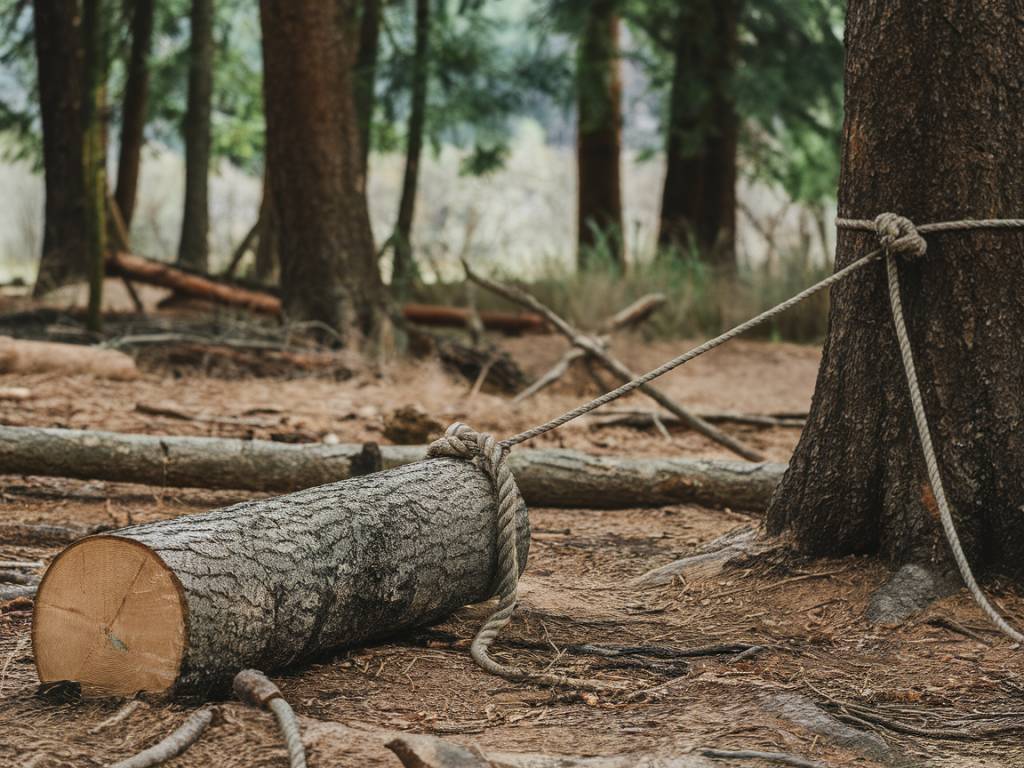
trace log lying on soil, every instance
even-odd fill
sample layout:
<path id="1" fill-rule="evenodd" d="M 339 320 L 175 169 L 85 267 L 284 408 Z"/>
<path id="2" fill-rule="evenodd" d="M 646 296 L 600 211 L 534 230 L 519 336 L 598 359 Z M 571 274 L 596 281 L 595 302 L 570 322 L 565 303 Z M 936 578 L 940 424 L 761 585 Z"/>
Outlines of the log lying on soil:
<path id="1" fill-rule="evenodd" d="M 86 373 L 102 378 L 117 380 L 131 380 L 139 375 L 134 361 L 130 356 L 118 351 L 74 344 L 16 339 L 0 335 L 0 373 L 24 373 L 61 372 L 69 374 Z"/>
<path id="2" fill-rule="evenodd" d="M 269 441 L 195 437 L 175 437 L 74 430 L 0 426 L 0 474 L 55 476 L 164 486 L 261 491 L 285 491 L 311 487 L 350 477 L 366 465 L 364 445 L 285 444 Z M 518 450 L 511 453 L 511 465 L 527 503 L 537 506 L 592 508 L 624 508 L 689 503 L 738 509 L 763 510 L 786 467 L 782 464 L 713 460 L 595 456 L 568 450 Z M 381 465 L 385 470 L 423 459 L 426 446 L 380 446 Z"/>
<path id="3" fill-rule="evenodd" d="M 87 695 L 125 695 L 140 691 L 190 691 L 221 687 L 243 668 L 277 669 L 330 648 L 356 644 L 436 620 L 457 608 L 489 597 L 496 574 L 496 512 L 490 480 L 473 463 L 452 459 L 430 459 L 399 468 L 270 499 L 246 502 L 212 512 L 131 527 L 81 540 L 62 552 L 49 568 L 38 590 L 33 621 L 33 644 L 40 681 L 78 681 Z M 528 550 L 528 523 L 525 507 L 519 508 L 519 562 L 525 566 Z"/>
<path id="4" fill-rule="evenodd" d="M 234 306 L 265 314 L 280 315 L 282 310 L 281 298 L 270 293 L 180 268 L 172 265 L 124 252 L 110 254 L 106 263 L 106 273 L 137 282 L 171 289 L 177 294 L 229 306 Z M 464 308 L 422 304 L 406 304 L 402 309 L 403 316 L 410 322 L 429 326 L 465 327 L 471 311 Z M 545 320 L 535 313 L 519 312 L 480 311 L 479 316 L 485 328 L 508 333 L 541 332 L 545 327 Z"/>
<path id="5" fill-rule="evenodd" d="M 169 288 L 180 294 L 232 306 L 237 306 L 266 314 L 281 314 L 281 302 L 279 298 L 270 294 L 215 280 L 179 269 L 173 266 L 127 253 L 112 253 L 106 261 L 106 269 L 109 274 L 128 278 L 136 282 Z"/>

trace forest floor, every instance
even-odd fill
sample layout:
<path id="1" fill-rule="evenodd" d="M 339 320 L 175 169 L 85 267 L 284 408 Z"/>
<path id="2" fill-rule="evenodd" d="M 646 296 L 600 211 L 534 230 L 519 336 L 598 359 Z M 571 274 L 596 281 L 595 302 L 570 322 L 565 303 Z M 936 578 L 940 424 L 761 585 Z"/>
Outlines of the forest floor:
<path id="1" fill-rule="evenodd" d="M 767 750 L 797 754 L 825 765 L 1024 766 L 1023 731 L 1005 732 L 1024 714 L 1024 675 L 1017 650 L 992 630 L 962 589 L 896 627 L 874 626 L 863 617 L 871 595 L 890 575 L 881 563 L 865 557 L 807 561 L 791 555 L 752 560 L 713 576 L 644 590 L 630 580 L 734 529 L 759 524 L 759 516 L 686 505 L 657 509 L 532 509 L 533 539 L 519 610 L 496 644 L 499 657 L 528 667 L 624 683 L 646 692 L 640 696 L 556 692 L 488 677 L 470 659 L 467 644 L 490 606 L 469 606 L 439 625 L 369 647 L 345 650 L 273 676 L 303 721 L 310 766 L 399 766 L 399 760 L 382 745 L 390 731 L 425 733 L 494 753 L 590 756 L 643 755 L 695 765 L 769 765 L 755 760 L 702 762 L 700 748 Z M 424 361 L 348 378 L 216 378 L 187 367 L 147 363 L 139 380 L 122 382 L 41 374 L 0 376 L 0 387 L 29 387 L 33 396 L 19 403 L 0 401 L 3 424 L 304 440 L 334 435 L 342 442 L 380 441 L 390 411 L 415 404 L 442 425 L 457 419 L 504 436 L 575 405 L 594 385 L 579 374 L 520 406 L 486 391 L 468 399 L 469 384 Z M 198 704 L 148 698 L 121 723 L 101 725 L 122 703 L 40 695 L 31 648 L 31 601 L 19 599 L 0 605 L 0 766 L 102 766 L 158 741 Z M 820 352 L 812 347 L 739 340 L 664 378 L 664 389 L 696 410 L 762 413 L 807 411 Z M 249 498 L 252 494 L 11 476 L 0 478 L 0 522 L 120 526 L 201 511 Z M 272 717 L 229 700 L 222 704 L 223 717 L 173 767 L 287 765 Z M 727 452 L 692 432 L 600 427 L 584 419 L 541 439 L 534 447 L 566 447 L 597 453 L 731 458 Z M 558 337 L 534 336 L 498 342 L 533 376 L 554 362 L 566 348 Z M 725 427 L 776 461 L 786 461 L 799 436 L 797 429 Z M 651 367 L 687 345 L 622 339 L 615 349 L 636 370 Z M 1024 596 L 998 581 L 988 586 L 1013 623 L 1024 624 Z M 59 548 L 6 544 L 0 534 L 0 560 L 51 560 Z M 206 421 L 146 415 L 136 405 L 169 403 Z M 607 657 L 586 653 L 585 644 L 639 646 L 626 656 Z M 710 655 L 682 656 L 678 650 L 723 645 Z M 631 398 L 622 408 L 649 408 L 641 398 Z"/>

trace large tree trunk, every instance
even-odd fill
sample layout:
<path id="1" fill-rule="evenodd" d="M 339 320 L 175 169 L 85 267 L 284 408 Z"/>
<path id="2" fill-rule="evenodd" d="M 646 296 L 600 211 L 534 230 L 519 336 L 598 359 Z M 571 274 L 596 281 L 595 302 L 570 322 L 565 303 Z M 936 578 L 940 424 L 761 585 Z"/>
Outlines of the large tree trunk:
<path id="1" fill-rule="evenodd" d="M 926 6 L 907 0 L 850 0 L 847 26 L 846 109 L 839 204 L 842 217 L 869 218 L 889 209 L 921 222 L 978 217 L 1015 217 L 1024 212 L 1024 98 L 1024 45 L 1018 5 L 1004 1 L 980 4 L 964 0 L 939 0 Z M 1020 510 L 1024 497 L 1024 367 L 1019 363 L 1024 356 L 1024 234 L 975 231 L 930 236 L 925 258 L 899 264 L 908 327 L 941 470 L 965 548 L 972 563 L 1024 575 L 1024 530 Z M 888 303 L 884 268 L 877 266 L 833 288 L 829 330 L 807 427 L 768 514 L 771 531 L 791 530 L 800 547 L 811 553 L 879 552 L 892 563 L 948 558 L 915 431 Z M 878 246 L 873 235 L 845 230 L 839 232 L 836 266 L 840 268 Z"/>
<path id="2" fill-rule="evenodd" d="M 578 44 L 576 86 L 577 114 L 578 220 L 578 264 L 581 269 L 587 268 L 595 255 L 603 250 L 615 265 L 624 266 L 623 222 L 620 173 L 621 133 L 621 89 L 618 39 L 619 21 L 613 0 L 596 0 L 587 11 L 585 25 Z"/>
<path id="3" fill-rule="evenodd" d="M 85 183 L 85 222 L 87 266 L 89 287 L 87 321 L 88 329 L 95 332 L 102 330 L 102 297 L 107 249 L 107 226 L 106 222 L 107 190 L 106 172 L 107 114 L 106 90 L 107 84 L 107 38 L 104 0 L 84 0 L 82 25 L 85 53 L 84 60 L 81 144 Z"/>
<path id="4" fill-rule="evenodd" d="M 354 645 L 441 618 L 459 607 L 490 597 L 497 573 L 497 513 L 492 483 L 474 463 L 448 458 L 418 462 L 405 467 L 273 498 L 90 537 L 68 548 L 51 564 L 38 591 L 33 622 L 33 648 L 42 682 L 79 681 L 86 693 L 127 695 L 140 691 L 206 689 L 225 684 L 242 668 L 277 669 L 331 648 Z M 529 523 L 524 506 L 518 510 L 519 568 L 525 567 L 529 545 Z"/>
<path id="5" fill-rule="evenodd" d="M 736 160 L 739 123 L 734 100 L 733 87 L 738 41 L 738 21 L 740 0 L 704 1 L 685 5 L 679 14 L 666 141 L 666 167 L 658 245 L 685 253 L 695 244 L 701 257 L 726 270 L 735 269 Z"/>
<path id="6" fill-rule="evenodd" d="M 358 183 L 362 161 L 352 96 L 351 69 L 345 65 L 353 42 L 339 35 L 337 14 L 346 8 L 312 0 L 261 0 L 265 73 L 264 81 L 269 182 L 279 226 L 281 283 L 285 312 L 291 320 L 323 322 L 347 335 L 350 326 L 357 336 L 376 341 L 387 326 L 387 298 L 377 266 L 364 189 Z"/>
<path id="7" fill-rule="evenodd" d="M 45 208 L 43 247 L 35 289 L 37 296 L 62 285 L 86 278 L 88 274 L 88 260 L 86 245 L 85 192 L 81 113 L 84 55 L 81 34 L 81 9 L 79 0 L 34 0 L 34 25 L 45 174 Z"/>
<path id="8" fill-rule="evenodd" d="M 213 0 L 191 0 L 188 99 L 184 123 L 185 157 L 185 194 L 181 236 L 178 254 L 178 262 L 206 271 L 208 267 L 209 250 L 208 245 L 209 216 L 208 199 L 208 181 L 211 146 L 211 112 L 214 44 L 213 37 Z"/>
<path id="9" fill-rule="evenodd" d="M 416 25 L 411 106 L 407 129 L 406 161 L 400 203 L 393 244 L 392 292 L 399 299 L 405 298 L 417 276 L 417 269 L 413 256 L 411 238 L 418 183 L 420 158 L 425 127 L 427 91 L 429 76 L 430 0 L 416 0 Z"/>
<path id="10" fill-rule="evenodd" d="M 155 0 L 135 0 L 130 3 L 131 42 L 122 112 L 119 156 L 116 185 L 114 196 L 126 227 L 130 229 L 135 204 L 147 110 L 149 71 L 149 60 L 153 28 Z"/>
<path id="11" fill-rule="evenodd" d="M 356 63 L 355 106 L 359 125 L 360 145 L 362 153 L 364 181 L 368 165 L 368 158 L 371 146 L 371 132 L 376 100 L 375 95 L 375 87 L 381 17 L 380 0 L 363 0 L 360 20 L 359 45 Z"/>
<path id="12" fill-rule="evenodd" d="M 158 436 L 90 431 L 0 426 L 0 473 L 97 479 L 164 486 L 242 489 L 257 491 L 286 491 L 318 485 L 380 468 L 391 468 L 417 461 L 425 455 L 426 446 L 380 446 L 379 453 L 360 445 L 292 445 L 260 440 Z M 511 452 L 510 463 L 527 504 L 591 508 L 620 508 L 688 503 L 744 509 L 763 509 L 785 465 L 712 460 L 599 457 L 573 451 L 528 449 Z"/>

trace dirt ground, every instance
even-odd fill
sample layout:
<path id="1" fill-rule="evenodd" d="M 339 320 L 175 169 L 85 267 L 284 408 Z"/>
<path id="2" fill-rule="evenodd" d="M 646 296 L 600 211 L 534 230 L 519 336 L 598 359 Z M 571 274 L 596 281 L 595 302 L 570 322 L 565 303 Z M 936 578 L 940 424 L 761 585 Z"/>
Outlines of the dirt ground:
<path id="1" fill-rule="evenodd" d="M 759 525 L 759 518 L 725 510 L 679 506 L 627 510 L 532 509 L 533 541 L 516 617 L 496 644 L 498 657 L 527 667 L 627 684 L 636 695 L 551 691 L 489 677 L 468 656 L 468 642 L 491 606 L 469 606 L 442 623 L 371 647 L 343 650 L 273 676 L 304 723 L 310 766 L 399 766 L 381 733 L 399 731 L 432 734 L 485 751 L 584 756 L 645 755 L 664 759 L 696 757 L 703 747 L 790 752 L 826 765 L 1024 766 L 1024 677 L 1019 652 L 991 629 L 962 589 L 897 627 L 872 626 L 863 616 L 870 596 L 889 576 L 884 566 L 869 558 L 806 561 L 778 552 L 734 566 L 715 576 L 644 590 L 630 581 L 738 527 Z M 384 419 L 398 406 L 417 405 L 442 425 L 457 419 L 504 436 L 561 412 L 595 391 L 589 379 L 579 374 L 520 407 L 487 392 L 468 398 L 469 383 L 426 361 L 339 381 L 327 378 L 229 380 L 166 366 L 148 367 L 137 381 L 117 382 L 42 374 L 0 376 L 0 387 L 28 387 L 33 396 L 21 402 L 0 401 L 0 422 L 5 424 L 282 439 L 384 442 Z M 101 724 L 124 703 L 38 693 L 30 640 L 31 602 L 23 598 L 0 604 L 0 766 L 104 766 L 157 741 L 200 703 L 147 699 L 120 723 Z M 696 410 L 765 413 L 807 411 L 813 387 L 819 350 L 793 344 L 735 342 L 666 377 L 663 388 Z M 0 522 L 124 525 L 202 511 L 250 497 L 238 493 L 9 476 L 0 478 Z M 225 700 L 216 724 L 172 767 L 288 765 L 271 716 Z M 669 437 L 625 427 L 599 428 L 584 419 L 540 439 L 535 447 L 560 446 L 600 453 L 730 458 L 727 451 L 690 432 L 674 429 Z M 533 336 L 499 342 L 533 376 L 552 364 L 566 348 L 558 338 Z M 777 462 L 786 460 L 798 438 L 797 429 L 724 426 Z M 646 370 L 685 347 L 685 342 L 645 345 L 627 338 L 616 347 L 630 366 Z M 1013 623 L 1024 624 L 1024 597 L 998 581 L 987 586 Z M 50 561 L 59 548 L 15 545 L 0 539 L 0 560 Z M 136 405 L 170 402 L 203 421 L 146 415 Z M 618 656 L 596 655 L 586 645 L 633 648 Z M 758 761 L 715 760 L 714 765 L 769 765 Z M 614 407 L 647 409 L 642 397 Z"/>

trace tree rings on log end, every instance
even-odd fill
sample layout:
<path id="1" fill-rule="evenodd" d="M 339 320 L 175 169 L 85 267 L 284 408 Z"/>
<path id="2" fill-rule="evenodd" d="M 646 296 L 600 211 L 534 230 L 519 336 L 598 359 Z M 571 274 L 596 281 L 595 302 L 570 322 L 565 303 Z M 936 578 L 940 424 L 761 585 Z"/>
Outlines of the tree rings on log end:
<path id="1" fill-rule="evenodd" d="M 39 587 L 35 602 L 32 636 L 37 669 L 40 682 L 73 681 L 80 683 L 84 695 L 130 695 L 140 691 L 160 692 L 169 689 L 177 678 L 185 647 L 187 632 L 186 609 L 181 584 L 159 556 L 138 542 L 113 536 L 94 536 L 79 541 L 61 553 L 49 567 Z"/>

